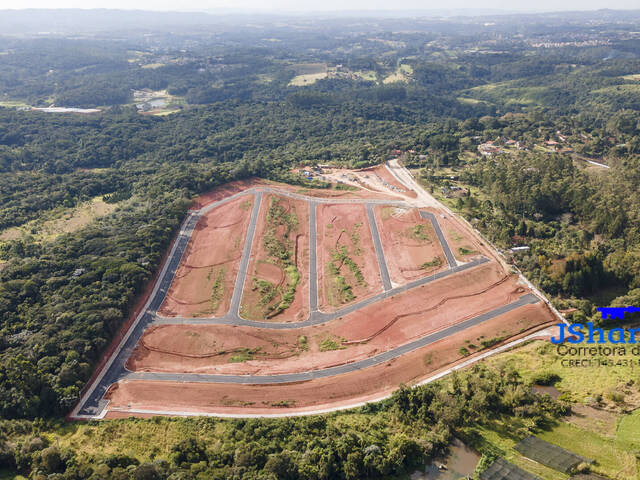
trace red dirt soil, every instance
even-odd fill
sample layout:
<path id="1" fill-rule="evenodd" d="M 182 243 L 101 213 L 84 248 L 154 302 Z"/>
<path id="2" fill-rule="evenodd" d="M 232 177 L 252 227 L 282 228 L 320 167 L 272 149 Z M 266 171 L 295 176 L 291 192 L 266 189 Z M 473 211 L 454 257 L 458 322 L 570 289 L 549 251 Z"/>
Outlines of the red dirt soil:
<path id="1" fill-rule="evenodd" d="M 275 195 L 265 195 L 262 200 L 261 209 L 256 229 L 246 281 L 244 286 L 241 310 L 241 316 L 251 320 L 270 320 L 278 322 L 303 321 L 307 319 L 309 312 L 309 208 L 308 202 Z M 267 318 L 260 314 L 259 309 L 254 307 L 260 299 L 260 293 L 252 291 L 253 277 L 269 281 L 286 289 L 287 279 L 284 270 L 279 266 L 269 262 L 268 254 L 264 245 L 264 236 L 266 229 L 266 218 L 272 199 L 277 199 L 282 207 L 289 213 L 295 213 L 298 220 L 297 230 L 292 232 L 292 239 L 294 247 L 294 259 L 300 278 L 293 301 L 288 309 L 275 316 Z"/>
<path id="2" fill-rule="evenodd" d="M 505 278 L 495 264 L 486 264 L 469 271 L 467 276 L 457 275 L 440 280 L 429 285 L 400 294 L 323 325 L 283 331 L 222 325 L 165 325 L 151 328 L 146 332 L 127 365 L 130 370 L 230 374 L 271 374 L 299 372 L 330 367 L 370 357 L 516 300 L 528 290 L 517 283 L 518 277 L 514 275 Z M 231 357 L 241 350 L 256 352 L 246 362 L 230 363 Z M 332 339 L 340 349 L 321 351 L 320 344 L 327 339 Z M 306 338 L 304 349 L 300 341 L 301 335 Z"/>
<path id="3" fill-rule="evenodd" d="M 366 211 L 364 205 L 352 204 L 325 204 L 317 206 L 317 235 L 318 289 L 319 303 L 322 310 L 331 311 L 344 305 L 336 295 L 335 280 L 331 277 L 327 266 L 332 260 L 332 253 L 338 247 L 346 246 L 350 257 L 360 270 L 364 279 L 364 284 L 360 286 L 347 265 L 342 265 L 340 269 L 340 275 L 344 276 L 347 284 L 352 287 L 352 292 L 355 297 L 352 301 L 359 301 L 382 290 L 382 283 L 378 264 Z M 352 236 L 357 235 L 357 245 L 353 244 Z"/>
<path id="4" fill-rule="evenodd" d="M 418 210 L 392 207 L 388 206 L 378 206 L 374 210 L 391 280 L 394 284 L 401 285 L 413 280 L 447 269 L 448 267 L 443 251 L 430 221 L 421 218 Z M 424 233 L 428 236 L 428 240 L 422 240 L 412 235 L 411 229 L 417 225 L 424 225 Z M 440 265 L 421 268 L 423 264 L 434 261 L 434 259 L 439 259 Z"/>
<path id="5" fill-rule="evenodd" d="M 201 217 L 196 226 L 164 302 L 159 311 L 162 316 L 182 316 L 186 317 L 221 316 L 228 310 L 238 270 L 254 199 L 254 195 L 246 195 L 215 208 Z M 224 286 L 222 297 L 215 308 L 212 302 L 212 289 L 219 275 Z"/>
<path id="6" fill-rule="evenodd" d="M 194 198 L 191 209 L 198 210 L 214 202 L 251 188 L 257 188 L 268 187 L 311 197 L 333 198 L 338 200 L 345 199 L 376 199 L 394 201 L 401 200 L 398 196 L 382 193 L 374 193 L 364 190 L 357 190 L 353 191 L 318 188 L 317 189 L 305 188 L 267 180 L 258 178 L 234 181 L 217 187 L 208 192 Z"/>
<path id="7" fill-rule="evenodd" d="M 460 351 L 461 347 L 474 351 L 469 344 L 480 345 L 480 341 L 500 337 L 522 336 L 555 320 L 544 303 L 528 305 L 488 321 L 384 364 L 351 373 L 328 378 L 290 384 L 268 385 L 250 385 L 133 381 L 123 381 L 113 386 L 106 395 L 109 401 L 107 418 L 115 418 L 127 413 L 127 409 L 146 409 L 158 411 L 243 414 L 280 413 L 287 414 L 348 405 L 363 401 L 372 401 L 390 393 L 402 383 L 410 385 L 430 376 L 462 360 L 466 360 Z"/>
<path id="8" fill-rule="evenodd" d="M 434 212 L 443 233 L 457 261 L 467 262 L 481 254 L 491 258 L 495 258 L 495 254 L 474 235 L 469 232 L 467 227 L 450 215 L 445 213 L 443 219 L 442 212 Z M 463 253 L 460 249 L 462 248 L 469 251 L 469 253 Z"/>
<path id="9" fill-rule="evenodd" d="M 397 192 L 405 196 L 413 199 L 418 197 L 417 196 L 416 192 L 410 189 L 407 189 L 407 187 L 398 181 L 388 170 L 384 165 L 380 165 L 370 169 L 374 173 L 378 175 L 383 181 L 392 186 L 398 189 Z"/>

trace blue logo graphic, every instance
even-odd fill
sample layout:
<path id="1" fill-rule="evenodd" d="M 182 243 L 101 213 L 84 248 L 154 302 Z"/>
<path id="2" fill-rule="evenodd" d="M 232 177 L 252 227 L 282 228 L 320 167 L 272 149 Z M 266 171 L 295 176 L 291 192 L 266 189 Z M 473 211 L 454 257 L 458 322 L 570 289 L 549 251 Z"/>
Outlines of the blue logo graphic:
<path id="1" fill-rule="evenodd" d="M 629 306 L 627 307 L 602 307 L 596 309 L 600 312 L 603 319 L 624 319 L 625 313 L 630 312 L 628 313 L 640 312 L 640 307 Z"/>

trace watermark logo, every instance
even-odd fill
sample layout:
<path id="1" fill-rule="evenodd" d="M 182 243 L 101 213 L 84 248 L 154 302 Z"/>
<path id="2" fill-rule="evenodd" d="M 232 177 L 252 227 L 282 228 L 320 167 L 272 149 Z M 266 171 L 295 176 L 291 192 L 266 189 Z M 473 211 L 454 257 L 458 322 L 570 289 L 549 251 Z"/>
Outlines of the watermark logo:
<path id="1" fill-rule="evenodd" d="M 560 330 L 558 336 L 551 338 L 551 343 L 556 344 L 561 344 L 565 342 L 576 344 L 582 343 L 593 344 L 597 343 L 601 344 L 609 342 L 614 344 L 637 343 L 640 338 L 640 328 L 614 328 L 605 332 L 604 329 L 595 327 L 592 322 L 587 322 L 586 325 L 581 323 L 573 323 L 569 325 L 562 323 L 557 324 Z M 628 339 L 627 332 L 629 333 Z"/>
<path id="2" fill-rule="evenodd" d="M 640 312 L 640 308 L 633 306 L 629 306 L 627 307 L 602 307 L 596 309 L 600 312 L 603 319 L 624 319 L 625 313 L 631 313 Z"/>
<path id="3" fill-rule="evenodd" d="M 640 343 L 640 328 L 625 328 L 617 327 L 606 330 L 595 326 L 591 321 L 585 323 L 557 324 L 559 331 L 557 336 L 550 338 L 551 343 L 555 345 L 559 356 L 563 357 L 560 364 L 564 367 L 590 367 L 617 366 L 640 367 Z M 603 319 L 623 319 L 626 313 L 640 312 L 640 308 L 631 306 L 627 307 L 613 307 L 597 308 Z M 585 344 L 588 346 L 572 346 L 576 344 Z M 634 344 L 634 347 L 626 347 L 626 344 Z M 629 354 L 637 358 L 628 358 Z"/>

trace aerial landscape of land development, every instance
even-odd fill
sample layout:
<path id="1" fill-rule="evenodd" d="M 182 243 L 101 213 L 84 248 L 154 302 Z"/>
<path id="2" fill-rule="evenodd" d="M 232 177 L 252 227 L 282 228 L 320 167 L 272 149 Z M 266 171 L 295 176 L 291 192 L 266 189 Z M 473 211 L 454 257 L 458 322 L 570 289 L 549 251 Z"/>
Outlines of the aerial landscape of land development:
<path id="1" fill-rule="evenodd" d="M 557 324 L 561 319 L 521 275 L 504 262 L 496 250 L 473 229 L 421 188 L 396 159 L 379 167 L 337 173 L 359 185 L 343 191 L 302 188 L 257 180 L 230 183 L 199 198 L 184 222 L 147 303 L 74 410 L 72 418 L 113 418 L 132 415 L 273 415 L 309 413 L 349 407 L 385 397 L 402 384 L 414 384 L 428 379 L 460 362 L 466 355 L 487 351 Z"/>
<path id="2" fill-rule="evenodd" d="M 640 11 L 632 0 L 453 1 L 444 6 L 418 0 L 230 1 L 23 0 L 0 11 L 0 480 L 638 480 L 640 476 Z"/>

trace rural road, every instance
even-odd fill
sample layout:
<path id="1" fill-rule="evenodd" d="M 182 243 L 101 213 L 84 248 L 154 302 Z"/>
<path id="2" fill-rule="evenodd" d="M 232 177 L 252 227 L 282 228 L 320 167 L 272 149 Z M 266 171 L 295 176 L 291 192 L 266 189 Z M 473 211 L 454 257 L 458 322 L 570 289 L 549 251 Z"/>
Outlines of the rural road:
<path id="1" fill-rule="evenodd" d="M 269 187 L 255 187 L 214 202 L 198 211 L 192 211 L 185 220 L 159 275 L 158 280 L 144 308 L 127 331 L 99 374 L 86 391 L 71 415 L 72 418 L 100 418 L 107 402 L 102 398 L 110 386 L 123 378 L 174 381 L 205 381 L 247 383 L 276 383 L 326 377 L 354 371 L 380 364 L 519 307 L 540 300 L 534 295 L 525 295 L 517 301 L 365 360 L 331 368 L 296 374 L 265 376 L 243 376 L 180 374 L 178 378 L 172 374 L 127 371 L 125 365 L 145 331 L 151 324 L 221 324 L 276 329 L 294 329 L 328 322 L 393 296 L 488 262 L 488 258 L 480 257 L 458 266 L 434 215 L 421 211 L 422 218 L 429 218 L 433 224 L 450 266 L 447 270 L 392 288 L 373 211 L 373 205 L 385 205 L 408 206 L 406 202 L 379 200 L 354 199 L 340 200 L 311 197 Z M 293 323 L 261 322 L 245 320 L 239 316 L 243 287 L 245 282 L 261 204 L 264 193 L 273 193 L 307 201 L 310 205 L 310 316 L 306 321 Z M 229 312 L 221 318 L 161 318 L 156 313 L 164 301 L 200 216 L 240 196 L 252 194 L 255 198 Z M 383 292 L 330 313 L 320 312 L 318 308 L 316 210 L 319 203 L 360 203 L 366 207 L 384 287 Z M 394 174 L 403 175 L 404 168 L 398 167 Z"/>

